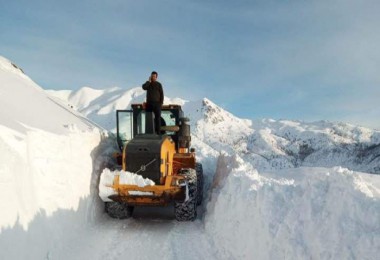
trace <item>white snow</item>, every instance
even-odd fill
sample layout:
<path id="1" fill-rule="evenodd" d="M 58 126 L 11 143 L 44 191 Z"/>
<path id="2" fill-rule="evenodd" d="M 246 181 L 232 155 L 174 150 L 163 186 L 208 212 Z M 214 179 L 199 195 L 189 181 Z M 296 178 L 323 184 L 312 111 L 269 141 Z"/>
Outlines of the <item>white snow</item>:
<path id="1" fill-rule="evenodd" d="M 380 183 L 380 170 L 380 132 L 347 124 L 323 121 L 308 123 L 297 121 L 265 119 L 252 121 L 235 117 L 206 98 L 196 101 L 165 97 L 165 103 L 174 102 L 183 105 L 185 113 L 192 121 L 192 145 L 196 148 L 198 161 L 203 164 L 205 176 L 205 198 L 195 222 L 180 223 L 173 219 L 173 207 L 161 208 L 135 208 L 134 218 L 126 220 L 114 220 L 105 215 L 103 200 L 115 191 L 105 188 L 112 183 L 114 174 L 119 174 L 121 182 L 141 186 L 154 184 L 131 173 L 106 169 L 112 162 L 111 155 L 117 147 L 111 134 L 105 133 L 101 128 L 113 131 L 115 127 L 115 109 L 127 109 L 131 103 L 143 102 L 145 94 L 140 87 L 127 90 L 117 87 L 100 90 L 85 87 L 77 91 L 45 91 L 8 60 L 0 56 L 0 209 L 0 259 L 117 259 L 124 258 L 147 259 L 157 258 L 162 259 L 377 259 L 380 251 Z"/>
<path id="2" fill-rule="evenodd" d="M 58 105 L 48 97 L 44 91 L 7 60 L 1 57 L 0 62 L 0 104 L 2 108 L 0 112 L 0 173 L 1 178 L 0 187 L 6 198 L 0 202 L 0 208 L 5 209 L 0 220 L 0 227 L 12 226 L 17 222 L 27 229 L 28 224 L 40 210 L 44 210 L 48 216 L 59 208 L 77 208 L 80 198 L 89 194 L 88 180 L 91 179 L 92 165 L 91 150 L 99 144 L 102 133 L 86 119 L 76 117 L 69 111 Z M 81 158 L 80 162 L 75 158 Z"/>
<path id="3" fill-rule="evenodd" d="M 105 168 L 102 172 L 100 176 L 99 191 L 99 195 L 102 200 L 106 202 L 111 201 L 108 197 L 112 195 L 117 195 L 117 192 L 111 187 L 114 183 L 114 179 L 117 174 L 119 177 L 119 184 L 133 185 L 137 185 L 138 187 L 142 187 L 156 185 L 153 181 L 147 178 L 144 178 L 140 175 L 126 171 L 113 170 L 112 172 L 109 168 Z M 151 193 L 135 191 L 129 193 L 132 195 L 152 195 Z"/>
<path id="4" fill-rule="evenodd" d="M 379 176 L 355 172 L 339 167 L 334 168 L 304 167 L 294 169 L 278 170 L 274 172 L 259 172 L 250 165 L 245 163 L 238 163 L 238 167 L 232 169 L 217 192 L 213 193 L 211 201 L 207 205 L 208 212 L 205 223 L 206 232 L 218 238 L 217 251 L 223 252 L 223 257 L 239 259 L 375 259 L 379 251 L 380 233 L 380 203 L 379 196 L 380 186 L 374 186 L 374 182 L 379 180 Z"/>

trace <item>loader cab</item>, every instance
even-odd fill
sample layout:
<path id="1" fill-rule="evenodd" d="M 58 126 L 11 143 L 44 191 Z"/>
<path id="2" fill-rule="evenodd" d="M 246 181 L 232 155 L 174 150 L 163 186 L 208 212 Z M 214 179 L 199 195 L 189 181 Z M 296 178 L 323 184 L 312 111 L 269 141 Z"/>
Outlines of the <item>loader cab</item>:
<path id="1" fill-rule="evenodd" d="M 119 148 L 122 150 L 127 143 L 138 135 L 148 135 L 152 138 L 160 138 L 160 135 L 155 134 L 153 130 L 154 128 L 154 122 L 152 113 L 146 112 L 145 104 L 131 104 L 132 110 L 117 110 L 117 140 Z M 171 137 L 177 145 L 178 139 L 178 133 L 174 130 L 175 126 L 180 126 L 180 118 L 183 118 L 183 112 L 180 105 L 163 105 L 161 111 L 161 124 L 162 128 L 161 135 L 166 135 Z"/>

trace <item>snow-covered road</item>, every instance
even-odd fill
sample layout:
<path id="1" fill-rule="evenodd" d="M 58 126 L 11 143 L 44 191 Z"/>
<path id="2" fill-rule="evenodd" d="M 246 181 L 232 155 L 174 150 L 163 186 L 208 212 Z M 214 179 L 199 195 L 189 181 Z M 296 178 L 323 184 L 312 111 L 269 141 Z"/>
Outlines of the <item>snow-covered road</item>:
<path id="1" fill-rule="evenodd" d="M 86 230 L 72 240 L 67 246 L 71 248 L 70 252 L 62 252 L 60 255 L 67 259 L 122 259 L 126 258 L 143 259 L 150 259 L 154 258 L 165 259 L 221 259 L 212 243 L 213 240 L 208 238 L 205 232 L 203 223 L 200 219 L 193 222 L 181 223 L 174 220 L 145 218 L 134 218 L 132 219 L 120 221 L 111 219 L 106 219 L 97 225 L 88 227 Z"/>

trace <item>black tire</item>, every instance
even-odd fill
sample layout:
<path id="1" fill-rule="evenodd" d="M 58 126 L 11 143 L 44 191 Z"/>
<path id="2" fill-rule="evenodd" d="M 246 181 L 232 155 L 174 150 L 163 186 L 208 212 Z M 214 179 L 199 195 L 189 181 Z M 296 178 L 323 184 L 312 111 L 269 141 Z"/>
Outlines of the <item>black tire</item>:
<path id="1" fill-rule="evenodd" d="M 134 207 L 133 206 L 129 206 L 125 203 L 121 202 L 105 202 L 105 210 L 111 218 L 123 219 L 130 218 L 132 215 Z"/>
<path id="2" fill-rule="evenodd" d="M 203 187 L 204 183 L 203 170 L 202 164 L 198 163 L 196 163 L 197 182 L 197 205 L 201 205 L 203 200 Z"/>
<path id="3" fill-rule="evenodd" d="M 185 175 L 187 177 L 189 193 L 189 197 L 187 201 L 183 202 L 175 202 L 175 217 L 177 221 L 192 221 L 196 219 L 197 213 L 197 174 L 195 170 L 193 169 L 183 169 L 181 175 Z"/>

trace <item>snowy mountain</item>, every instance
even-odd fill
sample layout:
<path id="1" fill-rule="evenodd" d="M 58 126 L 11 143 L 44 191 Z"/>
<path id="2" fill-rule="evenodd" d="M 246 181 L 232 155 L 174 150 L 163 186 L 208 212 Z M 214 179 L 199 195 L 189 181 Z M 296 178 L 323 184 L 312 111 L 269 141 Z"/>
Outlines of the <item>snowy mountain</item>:
<path id="1" fill-rule="evenodd" d="M 268 119 L 252 121 L 238 118 L 215 104 L 206 98 L 199 101 L 187 101 L 179 98 L 173 99 L 165 97 L 165 104 L 174 103 L 182 105 L 186 116 L 191 119 L 193 139 L 199 140 L 216 151 L 224 151 L 230 154 L 239 154 L 246 161 L 261 169 L 271 170 L 292 168 L 302 166 L 327 167 L 342 166 L 355 170 L 373 173 L 380 173 L 380 131 L 373 130 L 344 123 L 336 123 L 325 121 L 307 123 L 299 121 L 279 120 Z M 47 91 L 51 95 L 62 98 L 69 104 L 95 122 L 107 129 L 115 132 L 115 109 L 129 109 L 131 103 L 139 103 L 145 100 L 145 92 L 139 87 L 128 90 L 124 90 L 120 88 L 113 88 L 98 90 L 85 87 L 77 91 Z"/>
<path id="2" fill-rule="evenodd" d="M 140 87 L 127 90 L 116 87 L 100 90 L 85 87 L 77 91 L 44 91 L 7 59 L 0 58 L 0 104 L 4 107 L 0 112 L 0 189 L 2 213 L 0 217 L 0 259 L 117 259 L 121 258 L 202 259 L 377 259 L 380 242 L 380 175 L 367 173 L 379 173 L 379 132 L 342 123 L 322 122 L 309 123 L 281 120 L 248 120 L 238 118 L 206 98 L 194 101 L 166 97 L 164 102 L 182 104 L 186 115 L 192 120 L 192 143 L 205 170 L 206 197 L 195 222 L 179 223 L 173 219 L 172 208 L 137 209 L 134 218 L 123 221 L 111 219 L 104 213 L 103 204 L 98 195 L 99 174 L 110 159 L 115 146 L 113 136 L 109 137 L 99 129 L 103 128 L 113 131 L 115 127 L 115 109 L 127 109 L 131 103 L 144 101 L 145 94 Z M 20 104 L 29 104 L 26 109 Z"/>
<path id="3" fill-rule="evenodd" d="M 77 91 L 61 90 L 59 91 L 47 90 L 47 93 L 52 97 L 58 98 L 58 100 L 66 102 L 67 107 L 80 112 L 80 113 L 107 129 L 115 131 L 116 127 L 116 120 L 115 113 L 116 109 L 129 109 L 131 103 L 140 103 L 144 101 L 145 97 L 145 91 L 140 88 L 135 88 L 127 90 L 117 87 L 108 88 L 103 90 L 93 89 L 89 87 L 83 87 Z M 173 99 L 165 98 L 165 103 L 171 103 L 182 104 L 185 102 L 180 99 Z"/>

